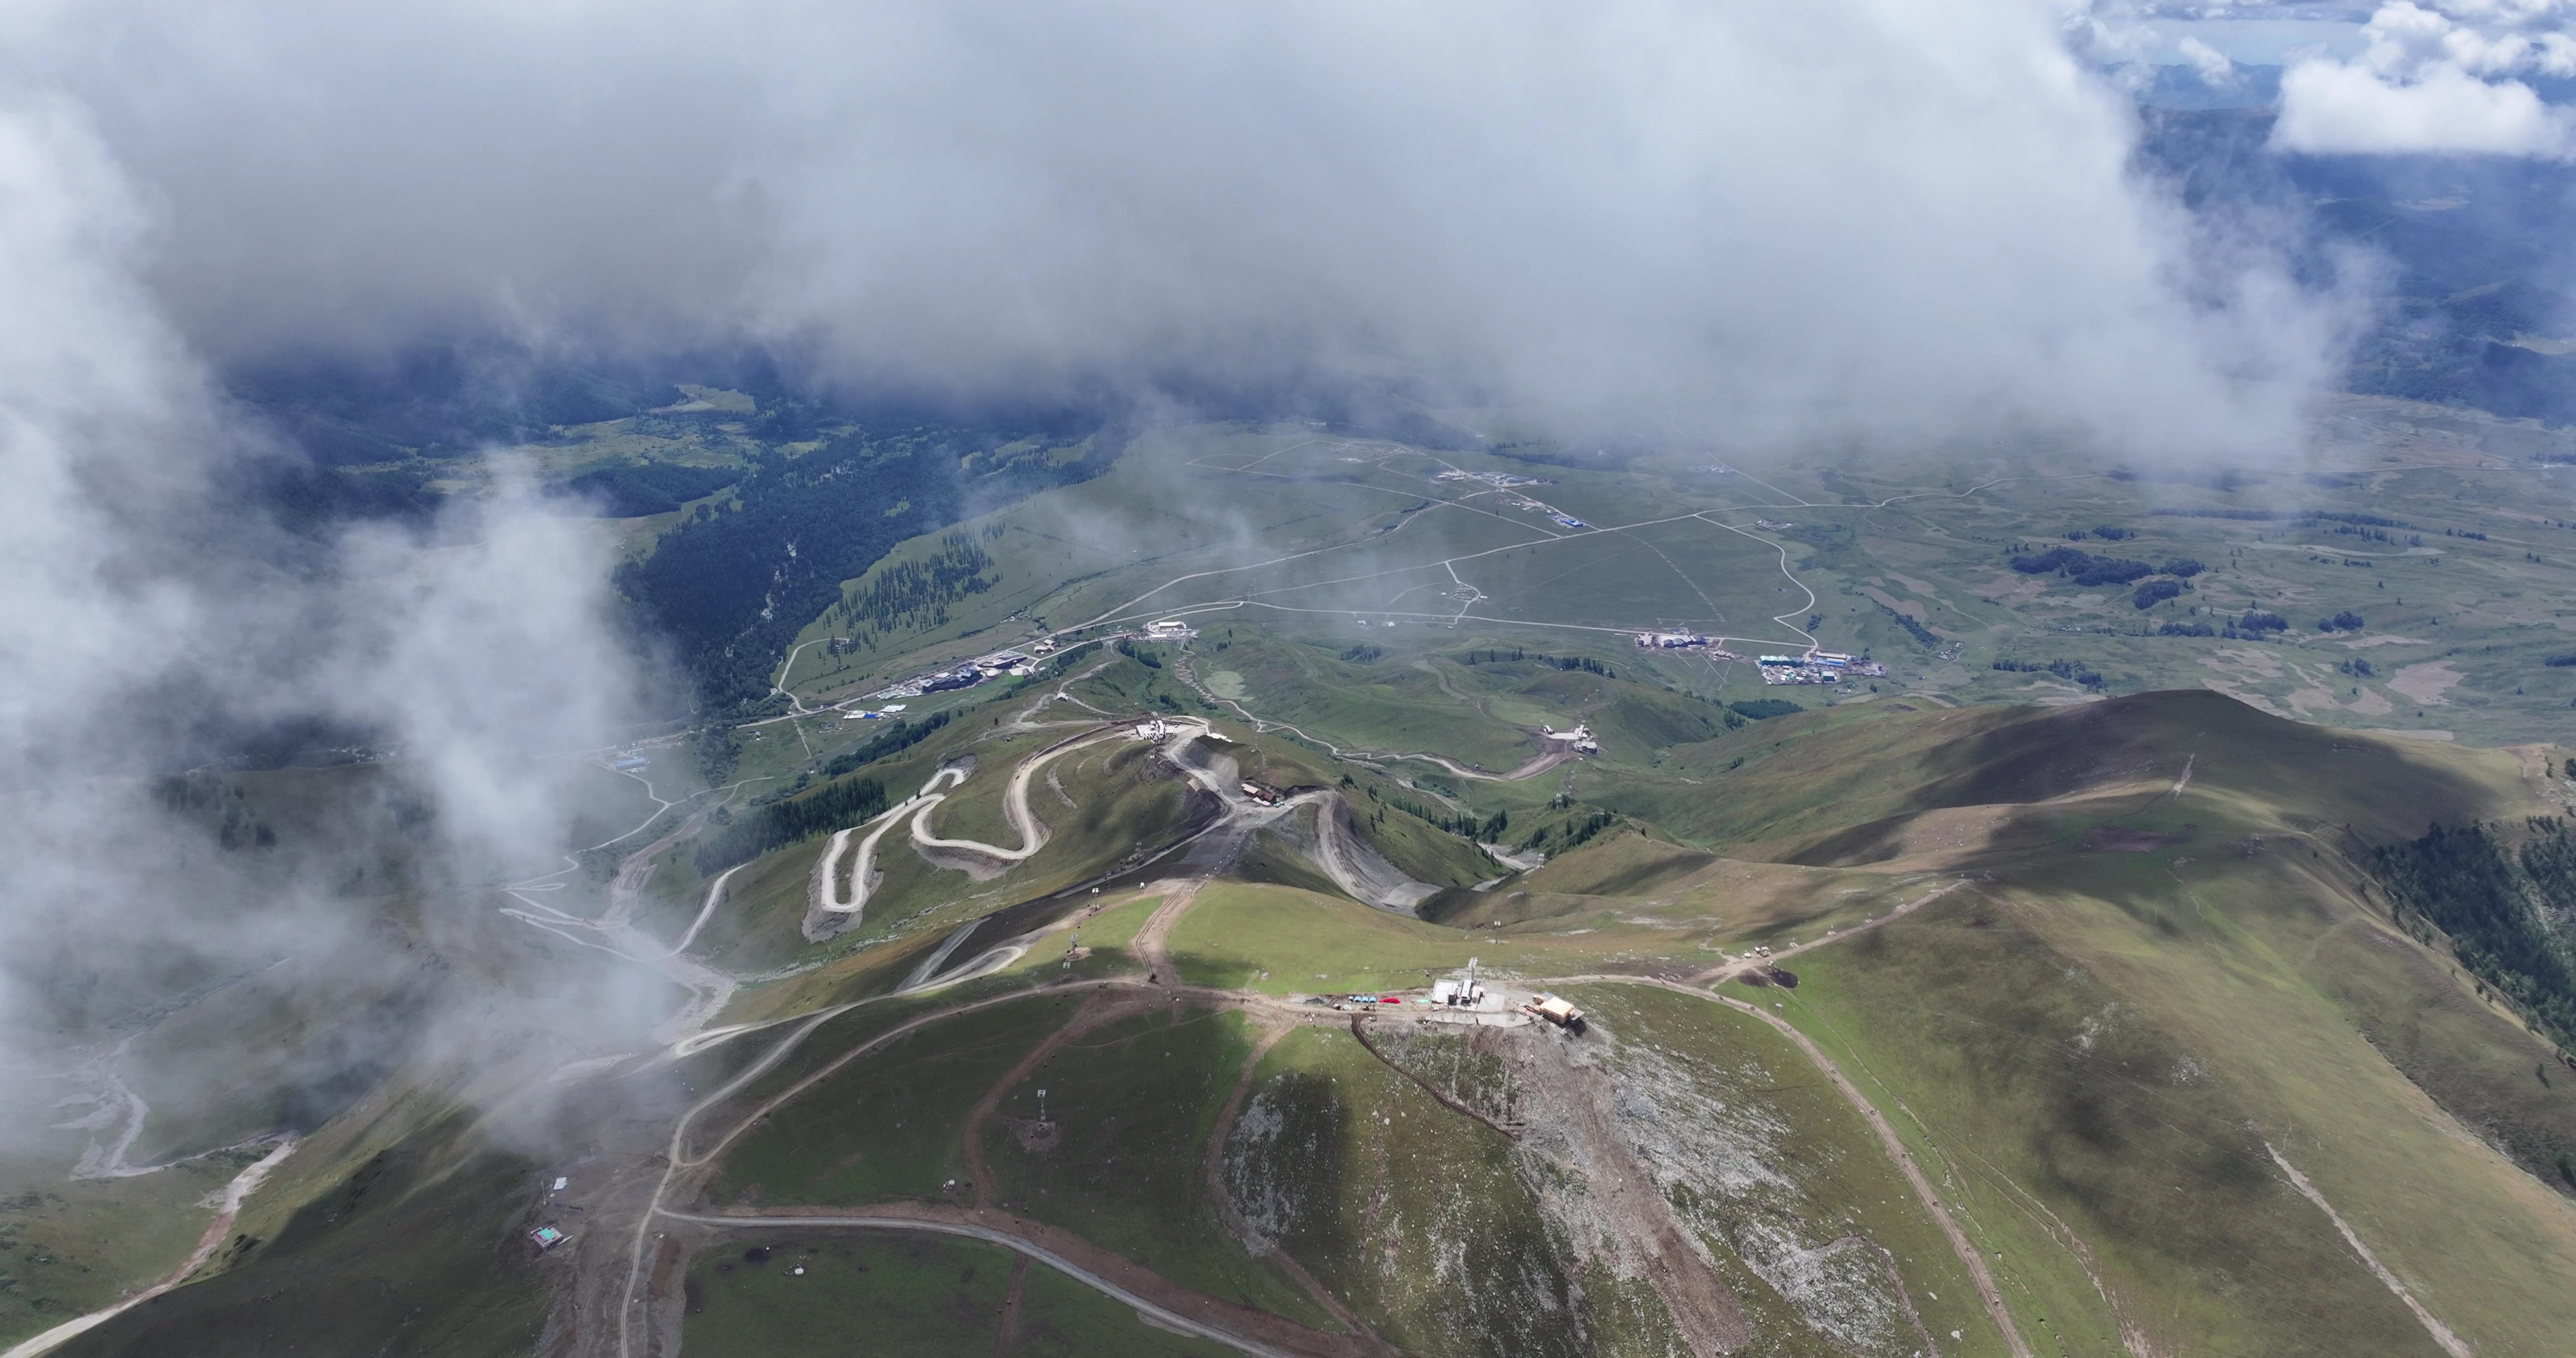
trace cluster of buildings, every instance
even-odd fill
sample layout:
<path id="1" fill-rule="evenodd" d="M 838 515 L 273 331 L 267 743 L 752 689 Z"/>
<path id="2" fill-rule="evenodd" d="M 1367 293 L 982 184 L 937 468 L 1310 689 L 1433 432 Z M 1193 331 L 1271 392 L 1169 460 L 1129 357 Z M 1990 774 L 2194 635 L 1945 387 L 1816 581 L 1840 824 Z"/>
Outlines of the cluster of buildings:
<path id="1" fill-rule="evenodd" d="M 1473 473 L 1454 470 L 1440 473 L 1434 479 L 1439 481 L 1480 483 L 1508 491 L 1523 487 L 1555 483 L 1539 478 L 1506 474 Z M 1506 494 L 1503 502 L 1511 508 L 1543 514 L 1560 525 L 1571 528 L 1589 528 L 1587 523 L 1545 502 L 1523 494 Z"/>
<path id="2" fill-rule="evenodd" d="M 1476 473 L 1453 469 L 1439 473 L 1434 477 L 1435 481 L 1454 482 L 1470 482 L 1488 485 L 1498 488 L 1510 488 L 1533 485 L 1554 484 L 1541 478 L 1513 474 L 1491 473 Z"/>
<path id="3" fill-rule="evenodd" d="M 1549 741 L 1564 743 L 1573 752 L 1586 754 L 1599 752 L 1600 747 L 1586 724 L 1581 723 L 1567 731 L 1559 732 L 1549 725 L 1542 723 L 1542 735 Z"/>
<path id="4" fill-rule="evenodd" d="M 1541 991 L 1520 1007 L 1521 1011 L 1546 1020 L 1571 1032 L 1580 1033 L 1585 1029 L 1585 1016 L 1581 1010 L 1562 997 Z"/>
<path id="5" fill-rule="evenodd" d="M 1034 674 L 1037 661 L 1058 651 L 1061 643 L 1052 636 L 1042 636 L 1030 642 L 1027 651 L 1004 649 L 962 663 L 954 667 L 911 678 L 866 695 L 871 700 L 909 698 L 972 687 L 994 677 L 1027 677 Z M 1150 641 L 1187 640 L 1196 637 L 1197 630 L 1178 617 L 1149 621 L 1137 635 Z M 887 711 L 900 711 L 901 707 L 889 707 Z"/>
<path id="6" fill-rule="evenodd" d="M 1887 674 L 1886 666 L 1860 657 L 1817 649 L 1798 655 L 1761 655 L 1756 657 L 1765 685 L 1838 685 L 1853 677 L 1879 678 Z M 1710 638 L 1688 630 L 1639 632 L 1634 637 L 1634 644 L 1641 649 L 1704 649 L 1713 657 L 1729 660 L 1747 659 L 1713 645 Z M 1787 527 L 1765 520 L 1763 527 Z"/>
<path id="7" fill-rule="evenodd" d="M 1004 676 L 1025 677 L 1034 673 L 1034 658 L 1018 650 L 1003 650 L 965 662 L 953 668 L 918 676 L 867 695 L 870 699 L 908 698 L 971 687 L 993 677 Z"/>
<path id="8" fill-rule="evenodd" d="M 1851 677 L 1884 677 L 1887 672 L 1885 665 L 1841 653 L 1815 650 L 1800 656 L 1762 655 L 1758 659 L 1764 684 L 1773 685 L 1836 685 Z"/>
<path id="9" fill-rule="evenodd" d="M 1662 649 L 1703 648 L 1710 644 L 1710 638 L 1687 630 L 1670 632 L 1643 632 L 1636 635 L 1634 644 L 1641 648 Z"/>
<path id="10" fill-rule="evenodd" d="M 1460 1010 L 1472 1015 L 1499 1015 L 1502 1026 L 1515 1026 L 1528 1020 L 1506 1017 L 1515 1013 L 1546 1021 L 1571 1033 L 1581 1033 L 1585 1026 L 1584 1012 L 1562 997 L 1541 991 L 1514 1002 L 1523 993 L 1511 989 L 1491 990 L 1481 981 L 1477 959 L 1471 957 L 1463 970 L 1433 982 L 1428 993 L 1318 995 L 1307 998 L 1304 1003 L 1349 1012 L 1374 1010 L 1385 1014 L 1390 1006 L 1418 1007 L 1410 1017 L 1438 1020 Z M 1430 1015 L 1418 1013 L 1420 1007 L 1442 1012 Z"/>
<path id="11" fill-rule="evenodd" d="M 1435 1006 L 1469 1008 L 1483 1008 L 1487 999 L 1487 990 L 1478 978 L 1478 963 L 1472 956 L 1462 976 L 1435 981 L 1428 1002 Z"/>

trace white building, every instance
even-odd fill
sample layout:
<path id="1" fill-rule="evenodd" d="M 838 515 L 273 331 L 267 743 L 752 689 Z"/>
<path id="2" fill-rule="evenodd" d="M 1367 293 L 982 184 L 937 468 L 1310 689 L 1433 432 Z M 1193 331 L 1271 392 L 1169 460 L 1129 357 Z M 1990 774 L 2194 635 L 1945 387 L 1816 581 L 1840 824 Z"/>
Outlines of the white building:
<path id="1" fill-rule="evenodd" d="M 1597 753 L 1600 747 L 1586 724 L 1579 724 L 1575 727 L 1563 732 L 1556 731 L 1552 726 L 1542 724 L 1542 731 L 1545 738 L 1552 741 L 1565 743 L 1575 753 Z"/>
<path id="2" fill-rule="evenodd" d="M 1435 981 L 1429 1000 L 1435 1006 L 1481 1008 L 1488 994 L 1477 977 L 1478 963 L 1472 957 L 1462 976 Z"/>

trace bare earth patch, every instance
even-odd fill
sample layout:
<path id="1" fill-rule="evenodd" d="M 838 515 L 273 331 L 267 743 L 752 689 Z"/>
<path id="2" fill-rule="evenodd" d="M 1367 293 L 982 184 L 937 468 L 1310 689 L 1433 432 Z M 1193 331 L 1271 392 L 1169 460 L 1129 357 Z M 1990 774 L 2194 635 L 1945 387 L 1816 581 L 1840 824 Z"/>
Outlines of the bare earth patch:
<path id="1" fill-rule="evenodd" d="M 1051 1121 L 1041 1122 L 1033 1119 L 1003 1118 L 1013 1137 L 1023 1150 L 1035 1154 L 1045 1154 L 1060 1145 L 1062 1138 L 1061 1125 Z"/>
<path id="2" fill-rule="evenodd" d="M 1945 855 L 1979 851 L 1992 847 L 1997 835 L 2010 825 L 2020 807 L 2012 805 L 1983 805 L 1957 808 L 1939 808 L 1919 814 L 1906 823 L 1899 834 L 1896 858 L 1909 859 L 1924 855 Z"/>
<path id="3" fill-rule="evenodd" d="M 2079 852 L 2108 852 L 2145 853 L 2183 843 L 2183 836 L 2137 830 L 2105 825 L 2094 827 L 2078 841 Z"/>
<path id="4" fill-rule="evenodd" d="M 2418 663 L 2401 668 L 2388 682 L 2388 687 L 2424 706 L 2448 705 L 2444 693 L 2465 678 L 2448 660 Z"/>
<path id="5" fill-rule="evenodd" d="M 1998 571 L 1989 583 L 1972 588 L 1974 593 L 1998 603 L 2014 603 L 2034 598 L 2042 592 L 2044 584 L 2035 577 L 2007 571 Z"/>
<path id="6" fill-rule="evenodd" d="M 2430 644 L 2422 640 L 2393 635 L 2374 635 L 2364 637 L 2342 640 L 2338 644 L 2351 649 L 2358 649 L 2386 645 L 2421 645 Z"/>
<path id="7" fill-rule="evenodd" d="M 2201 662 L 2212 668 L 2224 671 L 2235 671 L 2262 678 L 2279 678 L 2285 673 L 2278 658 L 2259 649 L 2242 647 L 2222 647 Z"/>
<path id="8" fill-rule="evenodd" d="M 2348 702 L 2344 694 L 2329 688 L 2312 686 L 2294 691 L 2288 698 L 2289 705 L 2302 715 L 2319 710 L 2347 711 L 2365 715 L 2386 716 L 2396 709 L 2385 696 L 2364 688 Z"/>

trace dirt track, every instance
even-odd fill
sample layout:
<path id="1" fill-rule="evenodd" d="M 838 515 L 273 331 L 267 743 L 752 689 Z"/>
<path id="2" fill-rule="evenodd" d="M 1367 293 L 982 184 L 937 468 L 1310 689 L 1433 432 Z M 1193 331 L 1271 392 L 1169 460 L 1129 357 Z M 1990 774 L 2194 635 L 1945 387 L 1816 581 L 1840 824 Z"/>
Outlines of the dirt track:
<path id="1" fill-rule="evenodd" d="M 1020 848 L 1010 849 L 977 841 L 936 838 L 928 830 L 928 816 L 938 797 L 918 809 L 913 816 L 911 834 L 914 843 L 921 847 L 968 852 L 1008 865 L 1024 861 L 1043 848 L 1049 837 L 1048 828 L 1035 816 L 1029 804 L 1029 787 L 1036 774 L 1058 757 L 1115 736 L 1115 730 L 1086 732 L 1031 754 L 1014 769 L 1005 789 L 1005 817 L 1022 842 Z"/>
<path id="2" fill-rule="evenodd" d="M 223 1243 L 247 1198 L 297 1144 L 294 1136 L 286 1136 L 263 1158 L 240 1171 L 220 1194 L 217 1213 L 204 1229 L 193 1251 L 180 1265 L 154 1283 L 106 1307 L 52 1327 L 9 1348 L 0 1358 L 32 1358 L 49 1352 L 93 1328 L 182 1284 L 208 1261 Z"/>
<path id="3" fill-rule="evenodd" d="M 2303 1174 L 2268 1140 L 2262 1144 L 2299 1193 L 2320 1209 L 2369 1271 L 2412 1313 L 2431 1337 L 2452 1358 L 2472 1358 L 2471 1349 L 2433 1315 L 2375 1255 L 2343 1217 Z"/>
<path id="4" fill-rule="evenodd" d="M 1408 760 L 1431 763 L 1459 777 L 1484 781 L 1512 782 L 1530 778 L 1556 767 L 1572 756 L 1561 746 L 1535 756 L 1508 772 L 1496 773 L 1483 771 L 1463 765 L 1445 757 L 1426 753 L 1392 753 L 1370 757 L 1389 761 Z"/>
<path id="5" fill-rule="evenodd" d="M 1263 1057 L 1297 1025 L 1279 1021 L 1275 1016 L 1261 1015 L 1254 1019 L 1261 1027 L 1259 1039 L 1245 1057 L 1236 1082 L 1211 1129 L 1203 1153 L 1203 1173 L 1206 1191 L 1223 1225 L 1248 1252 L 1280 1269 L 1351 1334 L 1359 1337 L 1384 1358 L 1391 1358 L 1397 1351 L 1301 1263 L 1254 1230 L 1237 1209 L 1223 1182 L 1224 1151 Z"/>
<path id="6" fill-rule="evenodd" d="M 1738 958 L 1693 975 L 1690 979 L 1694 984 L 1709 984 L 1767 968 L 1773 964 L 1825 944 L 1842 941 L 1912 913 L 1967 882 L 1964 878 L 1946 884 L 1901 905 L 1885 914 L 1852 927 L 1831 931 L 1821 937 L 1774 952 L 1766 956 Z"/>
<path id="7" fill-rule="evenodd" d="M 1050 832 L 1029 806 L 1029 788 L 1036 775 L 1057 757 L 1116 735 L 1115 728 L 1092 727 L 1029 755 L 1014 768 L 1003 794 L 1005 818 L 1022 841 L 1018 848 L 1008 848 L 979 841 L 938 838 L 929 828 L 930 813 L 970 776 L 955 765 L 937 770 L 913 797 L 870 820 L 833 832 L 809 882 L 806 936 L 813 942 L 837 928 L 834 918 L 862 915 L 870 893 L 876 855 L 881 839 L 897 825 L 907 823 L 910 840 L 922 849 L 968 855 L 1003 868 L 1028 860 L 1047 844 Z M 849 890 L 845 897 L 841 865 L 853 835 L 864 828 L 867 832 L 856 844 L 856 858 L 846 874 Z"/>
<path id="8" fill-rule="evenodd" d="M 1196 899 L 1205 881 L 1194 881 L 1161 883 L 1167 897 L 1139 929 L 1131 942 L 1131 948 L 1146 967 L 1149 981 L 1169 977 L 1177 984 L 1177 975 L 1168 950 L 1169 934 Z"/>
<path id="9" fill-rule="evenodd" d="M 656 1221 L 708 1229 L 790 1225 L 928 1231 L 978 1238 L 1006 1246 L 1183 1330 L 1250 1353 L 1320 1358 L 1384 1358 L 1382 1341 L 1290 1259 L 1273 1259 L 1351 1331 L 1334 1336 L 1193 1291 L 1066 1231 L 995 1208 L 982 1162 L 980 1132 L 1009 1088 L 1051 1049 L 1156 997 L 1244 1011 L 1274 1037 L 1300 1024 L 1344 1023 L 1346 1016 L 1274 998 L 1179 984 L 1166 974 L 1158 985 L 1130 979 L 1086 982 L 1083 1007 L 984 1096 L 963 1128 L 975 1206 L 909 1203 L 854 1209 L 778 1209 L 756 1213 L 703 1212 L 680 1208 L 733 1143 L 777 1109 L 901 1037 L 946 1019 L 1048 992 L 1022 990 L 943 1007 L 871 1035 L 750 1108 L 728 1113 L 725 1128 L 702 1140 L 696 1124 L 740 1094 L 832 1018 L 857 1006 L 842 1006 L 800 1019 L 785 1037 L 681 1116 L 672 1130 L 661 1180 L 641 1207 L 625 1259 L 626 1283 L 616 1353 L 631 1358 L 675 1352 L 679 1322 L 674 1241 L 654 1233 Z M 1750 1013 L 1786 1036 L 1862 1116 L 1957 1253 L 2014 1358 L 2031 1355 L 2005 1308 L 1990 1272 L 1887 1119 L 1809 1038 L 1785 1021 L 1747 1003 L 1681 983 L 1622 975 L 1561 977 L 1552 984 L 1607 983 L 1652 985 Z M 1709 1320 L 1692 1347 L 1713 1352 L 1734 1347 L 1744 1321 L 1721 1285 L 1695 1276 L 1658 1278 L 1658 1290 Z M 1164 939 L 1195 899 L 1198 880 L 1168 883 L 1168 896 L 1139 934 L 1136 946 L 1160 976 L 1169 971 Z M 1246 1234 L 1224 1209 L 1221 1136 L 1206 1151 L 1207 1184 L 1236 1235 Z M 1230 1122 L 1247 1090 L 1258 1052 L 1247 1063 L 1221 1122 Z M 1677 1260 L 1688 1243 L 1657 1236 L 1651 1254 Z M 1642 1180 L 1628 1189 L 1645 1194 L 1652 1186 Z"/>
<path id="10" fill-rule="evenodd" d="M 993 1206 L 992 1175 L 983 1153 L 982 1132 L 1008 1093 L 1065 1044 L 1106 1024 L 1149 1011 L 1151 1004 L 1141 996 L 1115 996 L 1107 992 L 1093 991 L 1076 1010 L 991 1085 L 966 1116 L 961 1133 L 962 1155 L 977 1209 Z"/>
<path id="11" fill-rule="evenodd" d="M 678 1210 L 676 1203 L 696 1193 L 698 1180 L 732 1144 L 771 1113 L 870 1054 L 929 1024 L 1049 992 L 1016 990 L 923 1013 L 866 1038 L 794 1083 L 731 1119 L 727 1127 L 701 1146 L 696 1143 L 696 1124 L 774 1068 L 825 1023 L 861 1005 L 841 1005 L 799 1018 L 785 1037 L 681 1115 L 672 1128 L 659 1181 L 641 1204 L 624 1258 L 626 1279 L 619 1304 L 616 1352 L 624 1358 L 677 1352 L 677 1286 L 666 1278 L 654 1228 L 656 1221 L 874 1226 L 970 1234 L 1019 1249 L 1123 1300 L 1154 1299 L 1147 1309 L 1167 1307 L 1187 1321 L 1183 1328 L 1252 1353 L 1367 1358 L 1376 1353 L 1361 1340 L 1321 1334 L 1273 1316 L 1201 1296 L 1071 1234 L 991 1209 L 904 1204 L 817 1216 L 785 1211 L 761 1215 L 700 1214 Z M 1135 1009 L 1134 1001 L 1163 996 L 1262 1011 L 1273 1021 L 1324 1022 L 1339 1016 L 1277 1000 L 1197 987 L 1150 987 L 1135 981 L 1086 982 L 1091 1026 Z M 1066 1268 L 1063 1258 L 1083 1261 Z"/>
<path id="12" fill-rule="evenodd" d="M 966 775 L 962 769 L 944 768 L 937 770 L 914 796 L 869 822 L 835 831 L 819 859 L 809 887 L 809 908 L 805 931 L 809 941 L 818 941 L 816 929 L 823 916 L 857 916 L 863 912 L 874 873 L 874 859 L 878 843 L 891 828 L 945 798 L 939 790 L 945 784 L 962 783 Z M 848 875 L 852 891 L 846 899 L 840 893 L 840 863 L 852 833 L 873 826 L 857 845 L 857 858 Z"/>
<path id="13" fill-rule="evenodd" d="M 1820 1070 L 1874 1131 L 1882 1146 L 1951 1243 L 1953 1250 L 1970 1274 L 1991 1320 L 1996 1324 L 2014 1358 L 2032 1358 L 2032 1351 L 2010 1318 L 1984 1258 L 1970 1242 L 1888 1120 L 1814 1042 L 1789 1022 L 1757 1006 L 1690 985 L 1646 977 L 1604 974 L 1554 978 L 1549 984 L 1606 983 L 1647 985 L 1726 1006 L 1752 1016 L 1779 1031 Z"/>
<path id="14" fill-rule="evenodd" d="M 1262 1311 L 1217 1299 L 1176 1284 L 1118 1255 L 1059 1228 L 993 1209 L 905 1203 L 856 1210 L 746 1214 L 663 1213 L 669 1219 L 709 1227 L 836 1227 L 927 1232 L 977 1239 L 1009 1248 L 1138 1310 L 1163 1325 L 1263 1358 L 1377 1358 L 1378 1352 L 1356 1337 L 1325 1334 Z"/>

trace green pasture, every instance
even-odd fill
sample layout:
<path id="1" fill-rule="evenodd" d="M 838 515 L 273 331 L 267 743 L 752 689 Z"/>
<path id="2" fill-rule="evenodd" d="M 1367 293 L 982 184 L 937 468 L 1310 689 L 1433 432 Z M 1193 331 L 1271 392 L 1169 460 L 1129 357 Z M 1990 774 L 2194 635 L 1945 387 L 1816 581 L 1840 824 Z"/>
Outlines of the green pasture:
<path id="1" fill-rule="evenodd" d="M 1333 1323 L 1293 1282 L 1253 1257 L 1229 1234 L 1210 1200 L 1202 1148 L 1252 1049 L 1249 1027 L 1234 1013 L 1160 1004 L 1153 1012 L 1112 1022 L 1068 1040 L 1004 1097 L 983 1140 L 998 1205 L 1071 1230 L 1184 1286 L 1324 1329 Z M 1040 1089 L 1046 1090 L 1044 1113 L 1060 1130 L 1053 1144 L 1024 1145 L 1018 1132 L 1039 1117 Z"/>
<path id="2" fill-rule="evenodd" d="M 1798 958 L 1796 990 L 1729 988 L 1758 1003 L 1775 1003 L 1827 1048 L 1955 1183 L 1983 1247 L 2000 1251 L 2017 1316 L 2051 1316 L 2059 1332 L 2097 1345 L 2123 1320 L 2207 1353 L 2433 1352 L 2424 1333 L 2272 1166 L 2265 1140 L 2293 1159 L 2436 1314 L 2481 1348 L 2527 1346 L 2559 1321 L 2532 1289 L 2576 1249 L 2576 1210 L 2497 1155 L 2445 1133 L 2429 1103 L 2375 1052 L 2305 970 L 2317 944 L 2351 916 L 2304 874 L 2317 864 L 2212 863 L 2159 886 L 2139 855 L 2068 856 L 2013 887 L 1949 898 L 1910 918 Z M 2084 1240 L 2119 1310 L 2103 1307 L 2066 1236 Z M 2035 1201 L 2067 1224 L 2050 1234 Z"/>
<path id="3" fill-rule="evenodd" d="M 11 1281 L 0 1293 L 0 1344 L 10 1344 L 99 1307 L 162 1277 L 186 1259 L 211 1215 L 198 1201 L 219 1190 L 247 1160 L 242 1153 L 217 1153 L 137 1178 L 70 1180 L 64 1172 L 80 1149 L 80 1139 L 50 1126 L 12 1126 L 12 1145 L 23 1149 L 0 1164 L 0 1269 Z"/>
<path id="4" fill-rule="evenodd" d="M 1213 1358 L 1233 1350 L 1146 1325 L 1131 1309 L 997 1244 L 891 1231 L 781 1227 L 745 1229 L 695 1255 L 686 1274 L 683 1340 L 688 1352 L 753 1358 L 864 1345 L 867 1349 L 933 1358 L 985 1358 L 999 1350 L 1003 1307 L 1018 1274 L 1020 1295 L 1013 1354 L 1063 1357 L 1115 1353 L 1150 1358 Z"/>
<path id="5" fill-rule="evenodd" d="M 538 1166 L 479 1137 L 461 1113 L 427 1116 L 379 1107 L 365 1122 L 373 1136 L 365 1141 L 327 1131 L 283 1164 L 273 1184 L 243 1215 L 206 1276 L 100 1324 L 53 1352 L 93 1358 L 187 1354 L 219 1358 L 262 1358 L 283 1353 L 523 1351 L 538 1341 L 547 1313 L 546 1291 L 561 1275 L 515 1237 L 536 1222 Z"/>
<path id="6" fill-rule="evenodd" d="M 1588 985 L 1570 991 L 1609 1037 L 1608 1061 L 1632 1080 L 1680 1077 L 1703 1103 L 1692 1108 L 1690 1142 L 1718 1142 L 1758 1160 L 1758 1172 L 1734 1175 L 1679 1172 L 1667 1164 L 1667 1196 L 1717 1255 L 1728 1255 L 1756 1280 L 1750 1290 L 1796 1317 L 1792 1324 L 1867 1352 L 1903 1352 L 1920 1342 L 1901 1314 L 1908 1303 L 1942 1341 L 1954 1329 L 1971 1338 L 1942 1351 L 1992 1355 L 2006 1350 L 1954 1249 L 1889 1158 L 1875 1134 L 1808 1059 L 1758 1020 L 1708 1002 L 1641 986 Z M 1874 1251 L 1846 1251 L 1808 1275 L 1803 1255 L 1855 1235 L 1889 1252 L 1903 1280 L 1904 1295 L 1897 1298 Z M 1816 1291 L 1812 1315 L 1802 1315 L 1774 1283 Z M 1818 1317 L 1841 1326 L 1839 1335 L 1818 1325 Z"/>
<path id="7" fill-rule="evenodd" d="M 890 1199 L 958 1200 L 972 1189 L 950 1186 L 967 1174 L 960 1138 L 968 1111 L 1065 1013 L 1064 1005 L 1034 998 L 934 1022 L 860 1058 L 776 1110 L 729 1148 L 708 1193 L 711 1203 L 730 1208 L 854 1205 Z"/>
<path id="8" fill-rule="evenodd" d="M 1400 916 L 1332 895 L 1267 884 L 1220 882 L 1208 885 L 1168 939 L 1176 964 L 1187 982 L 1275 994 L 1324 994 L 1421 987 L 1435 976 L 1463 967 L 1471 955 L 1497 973 L 1542 976 L 1615 962 L 1651 936 L 1635 927 L 1561 934 L 1464 930 Z"/>
<path id="9" fill-rule="evenodd" d="M 1518 1176 L 1512 1146 L 1502 1135 L 1451 1111 L 1370 1055 L 1346 1031 L 1301 1027 L 1272 1048 L 1258 1066 L 1245 1117 L 1226 1149 L 1225 1182 L 1236 1203 L 1257 1207 L 1283 1247 L 1390 1341 L 1406 1350 L 1477 1355 L 1582 1353 L 1582 1302 L 1573 1289 L 1566 1243 L 1553 1237 L 1534 1195 Z M 1652 1296 L 1630 1299 L 1630 1327 L 1669 1334 L 1669 1322 Z"/>

